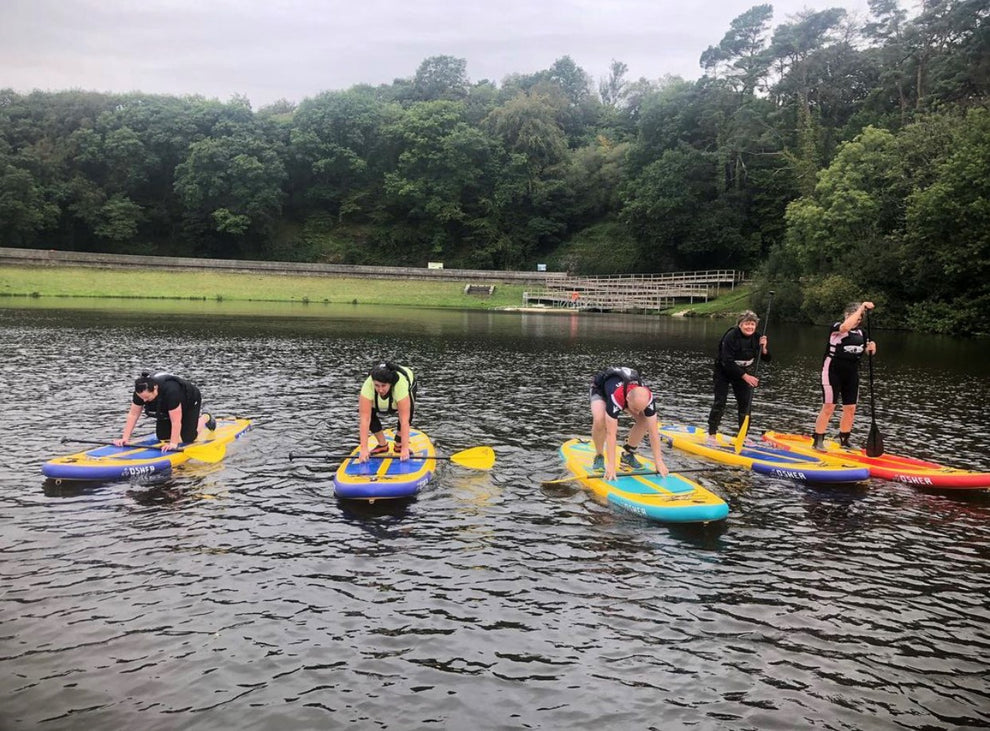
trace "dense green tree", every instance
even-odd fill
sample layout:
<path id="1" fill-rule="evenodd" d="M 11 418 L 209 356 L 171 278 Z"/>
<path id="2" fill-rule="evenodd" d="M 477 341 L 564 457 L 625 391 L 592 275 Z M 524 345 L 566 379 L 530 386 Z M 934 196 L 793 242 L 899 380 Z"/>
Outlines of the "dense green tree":
<path id="1" fill-rule="evenodd" d="M 766 44 L 773 12 L 772 6 L 768 4 L 755 6 L 733 20 L 730 25 L 730 29 L 725 35 L 718 46 L 711 46 L 701 55 L 700 63 L 707 73 L 715 77 L 726 76 L 733 82 L 733 86 L 746 95 L 752 95 L 769 71 L 770 58 L 766 51 Z"/>
<path id="2" fill-rule="evenodd" d="M 286 175 L 284 165 L 275 150 L 254 139 L 239 136 L 208 138 L 191 144 L 186 159 L 175 168 L 175 190 L 192 230 L 208 229 L 221 236 L 212 237 L 212 253 L 221 256 L 236 256 L 243 248 L 237 238 L 248 235 L 257 237 L 267 233 L 280 212 Z"/>
<path id="3" fill-rule="evenodd" d="M 301 216 L 315 207 L 322 213 L 328 213 L 340 220 L 348 217 L 364 220 L 370 215 L 375 197 L 380 191 L 382 177 L 390 164 L 384 129 L 402 114 L 397 105 L 381 101 L 367 89 L 355 89 L 345 92 L 327 92 L 301 103 L 294 116 L 288 160 L 291 177 L 289 185 L 290 207 Z"/>
<path id="4" fill-rule="evenodd" d="M 888 323 L 907 322 L 927 312 L 930 328 L 963 333 L 984 328 L 983 317 L 990 293 L 986 283 L 990 258 L 990 186 L 984 173 L 990 160 L 990 116 L 984 108 L 965 115 L 942 115 L 921 120 L 896 134 L 871 127 L 841 148 L 830 166 L 823 172 L 813 195 L 793 202 L 787 209 L 788 237 L 777 263 L 789 258 L 812 291 L 828 291 L 837 276 L 864 291 L 879 292 L 888 304 Z"/>
<path id="5" fill-rule="evenodd" d="M 415 104 L 385 130 L 396 153 L 394 168 L 385 174 L 383 206 L 393 217 L 402 221 L 402 226 L 388 232 L 388 254 L 398 246 L 415 253 L 423 264 L 429 258 L 440 258 L 461 248 L 465 241 L 484 236 L 483 214 L 490 205 L 489 169 L 492 163 L 492 144 L 486 136 L 466 123 L 464 104 L 447 101 L 434 101 Z"/>
<path id="6" fill-rule="evenodd" d="M 870 20 L 864 25 L 863 34 L 873 47 L 864 54 L 863 64 L 873 65 L 877 71 L 878 83 L 867 92 L 866 100 L 875 120 L 887 110 L 896 109 L 897 114 L 896 121 L 899 126 L 907 122 L 909 111 L 908 89 L 909 81 L 909 71 L 907 63 L 909 54 L 905 37 L 905 22 L 908 14 L 898 5 L 897 0 L 869 0 Z"/>
<path id="7" fill-rule="evenodd" d="M 926 309 L 937 316 L 939 328 L 952 332 L 986 331 L 986 314 L 990 309 L 990 179 L 990 112 L 984 107 L 949 122 L 950 145 L 935 166 L 931 180 L 915 188 L 906 199 L 906 232 L 905 271 L 914 272 L 914 315 Z"/>
<path id="8" fill-rule="evenodd" d="M 887 324 L 910 323 L 912 316 L 953 333 L 975 330 L 987 306 L 986 117 L 990 88 L 990 9 L 985 0 L 923 0 L 912 17 L 893 0 L 870 0 L 870 15 L 861 22 L 838 8 L 804 11 L 771 29 L 771 5 L 758 4 L 736 17 L 700 56 L 705 75 L 696 82 L 674 77 L 627 79 L 627 65 L 614 59 L 595 92 L 590 75 L 566 55 L 541 71 L 470 83 L 465 59 L 431 55 L 406 79 L 322 93 L 296 104 L 283 100 L 254 112 L 244 96 L 221 101 L 197 97 L 0 90 L 0 245 L 174 254 L 413 264 L 440 257 L 450 266 L 530 268 L 536 261 L 608 273 L 678 268 L 755 267 L 774 283 L 782 316 L 832 317 L 837 299 L 859 292 L 881 302 Z"/>
<path id="9" fill-rule="evenodd" d="M 429 101 L 442 100 L 459 101 L 464 99 L 468 96 L 469 82 L 466 71 L 467 63 L 465 59 L 461 59 L 450 56 L 434 56 L 424 60 L 417 70 L 413 80 L 413 87 L 416 101 Z"/>
<path id="10" fill-rule="evenodd" d="M 610 65 L 610 72 L 608 77 L 599 82 L 599 95 L 604 106 L 614 108 L 620 106 L 626 95 L 627 82 L 624 78 L 628 72 L 627 64 L 613 59 Z"/>
<path id="11" fill-rule="evenodd" d="M 666 151 L 629 184 L 623 216 L 640 243 L 641 271 L 661 271 L 679 268 L 729 268 L 752 256 L 751 245 L 741 234 L 738 213 L 719 193 L 716 183 L 717 160 L 714 155 L 683 145 L 679 148 Z"/>
<path id="12" fill-rule="evenodd" d="M 485 121 L 485 129 L 504 152 L 495 189 L 495 214 L 499 230 L 506 232 L 500 247 L 503 258 L 522 263 L 533 253 L 548 250 L 560 242 L 565 232 L 571 204 L 570 192 L 565 181 L 569 156 L 568 142 L 560 121 L 561 97 L 558 91 L 538 84 L 527 93 L 520 93 L 492 111 Z"/>
<path id="13" fill-rule="evenodd" d="M 41 241 L 42 232 L 54 226 L 58 216 L 59 210 L 57 206 L 45 199 L 43 190 L 29 170 L 13 165 L 7 155 L 0 154 L 0 244 L 11 246 L 23 246 L 28 247 L 36 245 Z"/>

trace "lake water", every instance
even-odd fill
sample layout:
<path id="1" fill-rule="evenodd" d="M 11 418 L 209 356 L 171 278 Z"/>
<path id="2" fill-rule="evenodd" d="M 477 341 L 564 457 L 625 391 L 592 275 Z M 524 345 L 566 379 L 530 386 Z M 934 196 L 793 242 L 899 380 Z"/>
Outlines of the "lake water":
<path id="1" fill-rule="evenodd" d="M 387 729 L 671 729 L 917 729 L 986 727 L 990 722 L 990 502 L 985 493 L 959 497 L 876 480 L 859 489 L 816 488 L 724 468 L 697 477 L 731 504 L 727 521 L 705 527 L 669 527 L 613 511 L 573 484 L 543 489 L 540 482 L 564 476 L 556 449 L 565 439 L 590 433 L 586 385 L 594 372 L 613 363 L 636 366 L 660 396 L 662 420 L 702 423 L 708 413 L 713 349 L 728 323 L 635 316 L 524 314 L 333 306 L 240 306 L 210 303 L 162 308 L 138 304 L 12 307 L 0 309 L 3 463 L 0 479 L 0 729 Z M 990 342 L 882 332 L 875 364 L 877 417 L 888 450 L 988 471 Z M 120 436 L 134 378 L 143 369 L 166 369 L 199 382 L 211 413 L 254 418 L 254 428 L 216 465 L 191 463 L 164 480 L 71 488 L 44 483 L 40 463 L 71 450 L 62 437 L 104 440 Z M 497 451 L 495 470 L 479 473 L 447 463 L 413 503 L 360 510 L 333 499 L 328 463 L 288 461 L 289 451 L 348 451 L 356 441 L 356 391 L 371 365 L 384 356 L 413 367 L 421 379 L 416 424 L 432 436 L 441 455 L 484 444 Z M 823 330 L 770 323 L 772 362 L 763 366 L 750 428 L 808 431 L 816 413 Z M 869 401 L 864 389 L 854 439 L 866 437 Z M 688 455 L 666 452 L 671 467 L 705 466 Z"/>

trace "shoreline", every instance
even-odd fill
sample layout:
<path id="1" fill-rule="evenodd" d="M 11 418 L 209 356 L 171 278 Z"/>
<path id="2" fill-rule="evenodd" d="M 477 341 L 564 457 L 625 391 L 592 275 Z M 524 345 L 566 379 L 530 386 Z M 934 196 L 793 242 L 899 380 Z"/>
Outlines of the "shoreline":
<path id="1" fill-rule="evenodd" d="M 29 303 L 33 306 L 58 303 L 65 308 L 69 300 L 118 302 L 122 308 L 139 301 L 165 303 L 231 303 L 325 305 L 382 305 L 562 315 L 589 314 L 586 310 L 522 304 L 524 294 L 531 286 L 518 283 L 499 283 L 483 288 L 471 287 L 477 280 L 454 278 L 448 269 L 446 279 L 415 279 L 388 277 L 298 274 L 201 270 L 105 268 L 52 264 L 40 265 L 7 265 L 0 267 L 0 309 Z M 680 304 L 667 310 L 623 313 L 670 317 L 720 317 L 742 308 L 747 291 L 737 287 L 734 291 L 697 305 Z"/>

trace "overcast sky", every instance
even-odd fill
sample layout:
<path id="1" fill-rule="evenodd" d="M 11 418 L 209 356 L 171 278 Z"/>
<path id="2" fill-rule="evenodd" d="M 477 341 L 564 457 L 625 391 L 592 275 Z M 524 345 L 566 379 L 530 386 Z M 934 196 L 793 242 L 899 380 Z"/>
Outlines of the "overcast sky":
<path id="1" fill-rule="evenodd" d="M 548 68 L 557 59 L 567 54 L 596 81 L 607 76 L 612 58 L 628 64 L 627 80 L 658 79 L 669 73 L 693 80 L 701 76 L 698 57 L 710 45 L 718 44 L 733 19 L 758 3 L 751 0 L 37 0 L 0 0 L 0 87 L 17 91 L 74 89 L 183 95 L 196 94 L 225 101 L 237 94 L 245 95 L 256 109 L 282 98 L 297 102 L 326 90 L 346 89 L 358 83 L 380 84 L 411 77 L 425 57 L 447 55 L 465 59 L 471 82 L 487 79 L 500 83 L 508 73 L 526 74 Z M 867 0 L 775 0 L 773 27 L 788 21 L 797 11 L 838 6 L 865 18 Z"/>

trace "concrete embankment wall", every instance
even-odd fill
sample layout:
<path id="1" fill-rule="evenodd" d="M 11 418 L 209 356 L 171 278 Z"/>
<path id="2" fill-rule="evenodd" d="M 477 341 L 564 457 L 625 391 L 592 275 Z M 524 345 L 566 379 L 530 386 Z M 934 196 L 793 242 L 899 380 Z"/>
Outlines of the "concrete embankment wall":
<path id="1" fill-rule="evenodd" d="M 528 272 L 501 270 L 441 269 L 411 267 L 344 265 L 313 263 L 257 261 L 133 255 L 0 247 L 0 264 L 28 266 L 76 266 L 117 269 L 124 268 L 227 271 L 233 272 L 307 276 L 337 276 L 392 279 L 419 279 L 445 281 L 490 282 L 516 284 L 545 284 L 548 280 L 568 277 L 565 272 Z"/>

